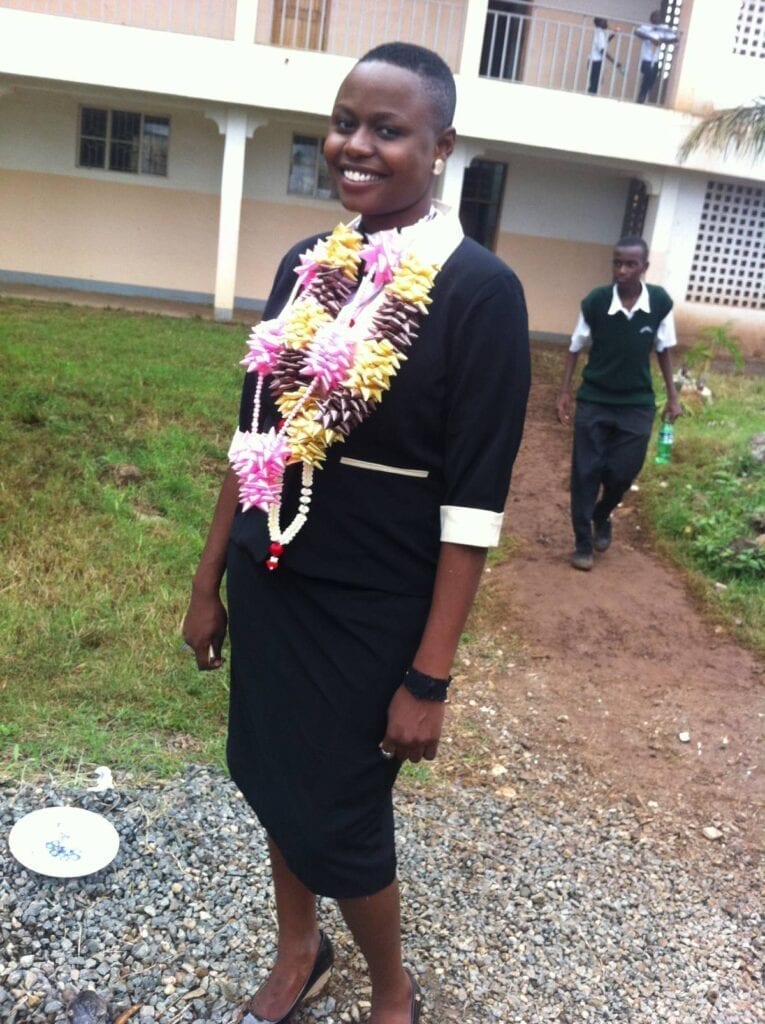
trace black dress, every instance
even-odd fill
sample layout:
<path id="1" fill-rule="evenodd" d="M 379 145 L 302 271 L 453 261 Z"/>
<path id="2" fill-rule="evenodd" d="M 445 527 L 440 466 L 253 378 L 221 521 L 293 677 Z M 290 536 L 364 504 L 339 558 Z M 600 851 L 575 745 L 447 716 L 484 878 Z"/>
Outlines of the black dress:
<path id="1" fill-rule="evenodd" d="M 269 542 L 265 515 L 257 509 L 235 515 L 228 552 L 227 577 L 231 648 L 231 691 L 227 755 L 230 773 L 297 877 L 314 893 L 340 898 L 371 895 L 393 882 L 396 867 L 391 791 L 399 765 L 379 755 L 389 704 L 417 650 L 429 609 L 441 540 L 486 546 L 486 530 L 501 516 L 521 435 L 529 384 L 528 330 L 522 289 L 513 272 L 486 250 L 466 238 L 447 260 L 437 278 L 418 337 L 379 407 L 342 442 L 328 449 L 326 463 L 315 473 L 309 520 L 286 549 L 275 573 L 264 568 Z M 289 252 L 280 266 L 263 318 L 276 316 L 291 294 L 298 256 L 317 240 L 309 238 Z M 297 509 L 301 469 L 290 466 L 286 479 L 282 513 L 288 521 Z M 247 374 L 243 390 L 239 429 L 250 430 L 255 374 Z"/>

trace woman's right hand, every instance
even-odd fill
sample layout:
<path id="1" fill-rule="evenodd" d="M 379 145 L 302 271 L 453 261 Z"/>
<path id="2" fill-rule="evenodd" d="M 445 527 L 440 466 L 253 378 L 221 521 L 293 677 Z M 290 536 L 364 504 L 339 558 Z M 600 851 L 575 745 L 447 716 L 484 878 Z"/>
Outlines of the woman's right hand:
<path id="1" fill-rule="evenodd" d="M 218 669 L 223 665 L 222 650 L 227 628 L 227 613 L 217 590 L 199 590 L 192 587 L 192 596 L 183 622 L 182 631 L 183 639 L 194 652 L 199 670 L 204 671 Z"/>

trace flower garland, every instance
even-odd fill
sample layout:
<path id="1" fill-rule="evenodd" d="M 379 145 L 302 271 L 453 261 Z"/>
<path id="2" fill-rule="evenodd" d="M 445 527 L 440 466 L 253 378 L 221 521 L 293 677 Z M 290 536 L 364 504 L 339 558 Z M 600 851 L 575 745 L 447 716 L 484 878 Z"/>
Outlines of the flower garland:
<path id="1" fill-rule="evenodd" d="M 239 495 L 243 511 L 256 506 L 266 511 L 270 541 L 267 568 L 276 569 L 284 549 L 305 523 L 310 507 L 314 469 L 322 466 L 328 447 L 345 439 L 353 428 L 369 416 L 383 398 L 418 333 L 440 264 L 421 261 L 404 234 L 395 229 L 370 236 L 367 244 L 354 227 L 339 224 L 332 233 L 300 257 L 295 291 L 280 315 L 255 326 L 248 340 L 249 352 L 241 363 L 257 375 L 251 432 L 236 431 L 228 456 L 239 480 Z M 302 462 L 301 490 L 297 514 L 284 530 L 279 523 L 286 466 Z M 269 389 L 282 418 L 277 429 L 258 430 L 265 377 L 270 377 Z M 362 261 L 365 270 L 358 288 L 356 284 Z"/>

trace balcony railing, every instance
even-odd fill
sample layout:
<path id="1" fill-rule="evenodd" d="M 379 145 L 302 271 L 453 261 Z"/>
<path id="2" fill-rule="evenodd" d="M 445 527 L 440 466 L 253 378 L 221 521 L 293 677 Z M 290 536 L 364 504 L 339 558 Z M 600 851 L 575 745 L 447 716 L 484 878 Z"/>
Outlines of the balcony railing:
<path id="1" fill-rule="evenodd" d="M 324 51 L 337 55 L 358 57 L 374 46 L 386 41 L 397 40 L 426 46 L 438 52 L 453 69 L 457 69 L 463 41 L 466 0 L 353 0 L 260 0 L 256 42 L 294 48 Z"/>
<path id="2" fill-rule="evenodd" d="M 525 0 L 490 0 L 481 56 L 480 75 L 563 91 L 588 92 L 590 84 L 590 57 L 595 31 L 592 12 L 571 11 Z M 643 41 L 633 33 L 639 23 L 619 19 L 608 22 L 607 35 L 612 37 L 609 42 L 596 91 L 598 95 L 623 100 L 635 100 L 640 82 L 640 54 Z M 663 102 L 675 48 L 672 43 L 661 46 L 657 84 L 653 90 L 658 102 Z"/>
<path id="3" fill-rule="evenodd" d="M 264 44 L 327 52 L 332 54 L 357 57 L 379 43 L 395 39 L 424 45 L 439 52 L 453 69 L 457 69 L 463 41 L 466 0 L 309 0 L 260 0 L 254 41 Z M 234 39 L 237 0 L 0 0 L 0 7 L 37 13 L 113 23 L 133 27 L 227 39 Z"/>
<path id="4" fill-rule="evenodd" d="M 489 0 L 479 69 L 460 68 L 468 0 L 258 0 L 254 43 L 357 57 L 376 44 L 393 39 L 417 43 L 438 51 L 453 69 L 490 78 L 564 91 L 587 92 L 590 86 L 590 56 L 595 30 L 592 12 L 569 10 L 530 0 Z M 0 6 L 25 11 L 108 22 L 128 26 L 233 40 L 240 0 L 0 0 Z M 639 89 L 641 40 L 633 33 L 638 23 L 621 20 L 609 23 L 607 31 L 611 36 L 596 91 L 600 96 L 633 101 Z M 663 103 L 675 49 L 671 44 L 662 47 L 655 99 Z M 679 12 L 680 0 L 673 0 L 672 9 Z"/>

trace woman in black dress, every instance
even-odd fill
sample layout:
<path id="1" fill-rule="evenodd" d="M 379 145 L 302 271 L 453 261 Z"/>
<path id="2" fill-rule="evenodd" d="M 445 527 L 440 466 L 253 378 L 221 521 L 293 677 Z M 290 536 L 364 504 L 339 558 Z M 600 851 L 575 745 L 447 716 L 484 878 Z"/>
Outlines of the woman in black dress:
<path id="1" fill-rule="evenodd" d="M 218 591 L 226 570 L 231 651 L 231 694 L 227 756 L 231 774 L 268 833 L 279 930 L 277 957 L 268 980 L 247 1002 L 245 1022 L 285 1022 L 301 1002 L 320 988 L 332 964 L 332 945 L 316 923 L 316 893 L 335 898 L 369 965 L 372 988 L 371 1024 L 411 1024 L 419 1019 L 421 992 L 402 962 L 391 790 L 401 763 L 436 757 L 453 657 L 482 573 L 487 547 L 497 542 L 514 458 L 519 445 L 529 384 L 528 336 L 523 292 L 514 274 L 491 253 L 464 237 L 456 215 L 432 200 L 433 186 L 454 147 L 454 80 L 446 64 L 430 50 L 394 42 L 365 54 L 339 87 L 324 152 L 344 207 L 359 214 L 351 224 L 298 244 L 283 259 L 261 322 L 252 332 L 238 428 L 214 517 L 195 578 L 183 632 L 202 670 L 219 668 L 228 619 Z"/>

